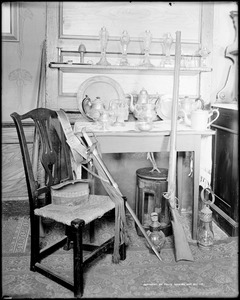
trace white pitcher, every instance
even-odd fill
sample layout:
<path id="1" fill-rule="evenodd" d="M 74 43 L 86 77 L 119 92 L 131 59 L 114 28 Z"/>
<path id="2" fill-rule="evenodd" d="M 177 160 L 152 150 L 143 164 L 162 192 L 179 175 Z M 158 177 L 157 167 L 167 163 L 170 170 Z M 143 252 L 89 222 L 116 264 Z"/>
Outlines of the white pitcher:
<path id="1" fill-rule="evenodd" d="M 204 130 L 208 129 L 211 124 L 215 121 L 216 121 L 220 114 L 218 109 L 213 109 L 209 111 L 205 110 L 196 110 L 191 112 L 191 124 L 188 125 L 191 125 L 192 129 L 197 130 Z M 214 114 L 216 114 L 215 118 L 210 121 L 209 122 L 209 118 Z"/>

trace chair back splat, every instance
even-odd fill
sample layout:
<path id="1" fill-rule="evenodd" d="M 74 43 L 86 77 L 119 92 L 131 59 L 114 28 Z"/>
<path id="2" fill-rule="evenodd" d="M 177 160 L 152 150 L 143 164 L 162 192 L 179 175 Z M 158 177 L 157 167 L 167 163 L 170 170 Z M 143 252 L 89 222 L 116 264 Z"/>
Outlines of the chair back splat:
<path id="1" fill-rule="evenodd" d="M 42 205 L 38 199 L 41 194 L 46 193 L 46 204 L 50 204 L 50 187 L 63 181 L 73 179 L 69 150 L 64 133 L 58 120 L 56 112 L 45 108 L 39 108 L 22 115 L 15 113 L 11 114 L 16 127 L 23 158 L 24 168 L 26 176 L 27 185 L 30 202 L 32 209 L 39 207 Z M 33 174 L 33 167 L 28 148 L 29 140 L 29 136 L 26 136 L 24 128 L 24 120 L 31 120 L 34 122 L 35 132 L 39 139 L 39 149 L 34 149 L 38 152 L 38 157 L 45 171 L 44 178 L 41 182 L 41 184 L 37 181 L 36 174 Z"/>
<path id="2" fill-rule="evenodd" d="M 10 114 L 15 124 L 22 156 L 29 200 L 31 232 L 31 243 L 30 266 L 30 271 L 36 271 L 65 287 L 73 291 L 75 297 L 82 297 L 84 290 L 84 272 L 88 272 L 86 266 L 103 253 L 113 252 L 114 246 L 114 235 L 102 244 L 98 245 L 94 245 L 94 222 L 97 218 L 98 220 L 108 212 L 115 212 L 115 205 L 109 196 L 102 195 L 84 194 L 86 190 L 86 179 L 77 179 L 73 169 L 71 151 L 67 141 L 56 111 L 45 108 L 38 108 L 21 115 L 15 112 Z M 66 250 L 73 248 L 73 275 L 71 280 L 50 267 L 43 259 L 52 254 L 62 247 Z M 53 221 L 62 223 L 66 227 L 65 236 L 54 244 L 43 248 L 40 243 L 40 236 L 39 232 L 42 218 L 52 219 Z M 119 246 L 120 260 L 126 259 L 126 244 L 122 242 Z M 58 187 L 66 192 L 59 203 L 53 202 L 53 195 L 57 198 Z M 83 239 L 83 230 L 89 230 L 90 241 L 86 243 Z M 79 190 L 75 182 L 80 183 Z M 65 203 L 66 195 L 69 196 Z M 123 197 L 125 203 L 127 198 Z M 33 144 L 33 150 L 30 149 Z M 75 202 L 71 202 L 73 198 Z M 89 228 L 85 226 L 89 224 Z M 82 200 L 84 196 L 84 203 Z"/>

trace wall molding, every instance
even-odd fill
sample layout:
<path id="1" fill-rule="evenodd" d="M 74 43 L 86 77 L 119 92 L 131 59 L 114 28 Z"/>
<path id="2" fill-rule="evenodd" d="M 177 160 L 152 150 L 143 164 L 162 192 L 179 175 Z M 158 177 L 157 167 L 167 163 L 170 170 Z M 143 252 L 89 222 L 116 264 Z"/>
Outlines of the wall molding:
<path id="1" fill-rule="evenodd" d="M 16 124 L 8 122 L 10 123 L 6 123 L 2 124 L 2 144 L 19 144 L 19 142 L 15 125 Z M 26 138 L 28 143 L 32 143 L 33 140 L 34 128 L 32 124 L 27 124 L 23 126 L 26 126 Z"/>

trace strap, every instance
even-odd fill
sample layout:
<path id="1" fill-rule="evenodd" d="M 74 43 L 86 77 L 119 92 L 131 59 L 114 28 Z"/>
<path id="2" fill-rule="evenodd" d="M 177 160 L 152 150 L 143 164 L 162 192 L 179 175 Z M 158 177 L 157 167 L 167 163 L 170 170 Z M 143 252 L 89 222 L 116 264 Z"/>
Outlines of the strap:
<path id="1" fill-rule="evenodd" d="M 83 168 L 87 170 L 89 173 L 103 181 L 107 182 L 109 181 L 105 179 L 93 172 L 83 165 L 83 164 L 87 164 L 91 159 L 92 161 L 92 153 L 94 152 L 97 145 L 97 142 L 93 143 L 90 147 L 86 147 L 83 143 L 82 140 L 77 137 L 74 133 L 68 118 L 64 110 L 60 109 L 57 113 L 59 119 L 66 137 L 67 141 L 68 144 L 70 148 L 74 159 L 76 163 L 81 163 Z"/>
<path id="2" fill-rule="evenodd" d="M 61 109 L 57 112 L 57 113 L 64 132 L 66 137 L 66 140 L 71 150 L 73 157 L 76 162 L 86 163 L 90 160 L 88 155 L 86 146 L 82 144 L 82 141 L 77 138 L 72 129 L 71 125 L 67 116 L 65 112 Z M 85 159 L 86 161 L 83 160 Z"/>

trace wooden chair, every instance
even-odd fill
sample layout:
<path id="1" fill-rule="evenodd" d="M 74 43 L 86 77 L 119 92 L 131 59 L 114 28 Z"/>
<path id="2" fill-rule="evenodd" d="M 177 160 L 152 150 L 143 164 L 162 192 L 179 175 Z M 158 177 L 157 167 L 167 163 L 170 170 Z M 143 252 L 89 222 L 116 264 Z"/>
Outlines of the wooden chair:
<path id="1" fill-rule="evenodd" d="M 31 237 L 31 249 L 30 270 L 38 272 L 42 274 L 74 292 L 74 297 L 82 297 L 84 289 L 84 268 L 97 257 L 104 252 L 112 252 L 114 245 L 114 236 L 99 246 L 90 243 L 87 245 L 83 243 L 83 230 L 87 224 L 89 224 L 91 237 L 90 242 L 94 239 L 94 220 L 102 216 L 106 213 L 115 210 L 115 203 L 107 196 L 89 195 L 89 202 L 94 203 L 95 209 L 92 210 L 88 202 L 84 207 L 80 206 L 76 209 L 71 206 L 66 206 L 64 211 L 54 211 L 51 201 L 51 195 L 50 190 L 52 186 L 64 181 L 73 179 L 73 173 L 71 163 L 70 150 L 68 145 L 56 112 L 45 108 L 39 108 L 22 115 L 15 112 L 10 115 L 15 123 L 22 155 L 28 192 L 30 211 Z M 70 249 L 70 244 L 73 244 L 73 280 L 66 279 L 55 271 L 42 264 L 43 259 L 65 245 L 65 249 Z M 61 240 L 50 246 L 40 249 L 39 220 L 42 217 L 50 218 L 55 221 L 63 223 L 66 229 L 66 236 Z M 41 161 L 45 174 L 43 183 L 34 176 L 33 166 L 29 151 L 29 128 L 36 128 L 36 132 L 39 137 L 39 160 Z M 126 259 L 126 247 L 125 243 L 120 243 L 119 250 L 120 260 Z M 86 259 L 83 254 L 84 250 L 91 252 Z M 125 202 L 127 198 L 123 197 Z"/>

